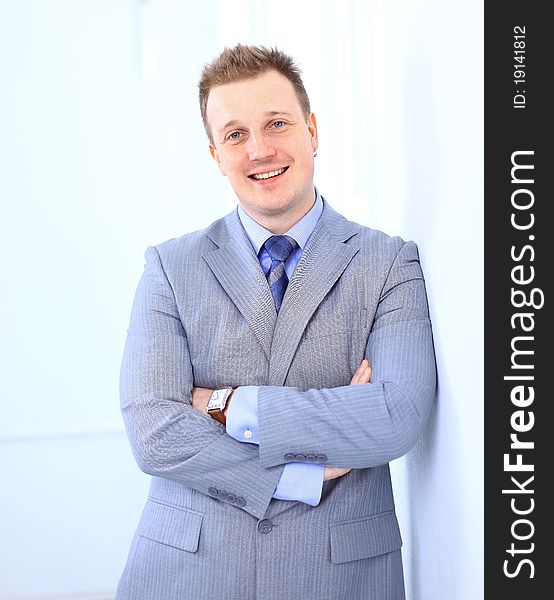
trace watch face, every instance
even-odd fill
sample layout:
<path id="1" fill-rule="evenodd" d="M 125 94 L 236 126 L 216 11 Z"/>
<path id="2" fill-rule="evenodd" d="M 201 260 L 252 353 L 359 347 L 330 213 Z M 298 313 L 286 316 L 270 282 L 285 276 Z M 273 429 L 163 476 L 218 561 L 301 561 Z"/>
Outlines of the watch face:
<path id="1" fill-rule="evenodd" d="M 207 410 L 211 410 L 218 409 L 222 410 L 225 406 L 226 400 L 228 393 L 228 389 L 217 389 L 212 392 L 209 401 L 207 405 Z"/>

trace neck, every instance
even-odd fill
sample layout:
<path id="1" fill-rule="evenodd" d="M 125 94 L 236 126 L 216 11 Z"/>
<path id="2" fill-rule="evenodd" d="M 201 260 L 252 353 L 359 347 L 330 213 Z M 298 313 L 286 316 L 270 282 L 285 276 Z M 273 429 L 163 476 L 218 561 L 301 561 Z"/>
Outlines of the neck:
<path id="1" fill-rule="evenodd" d="M 309 209 L 299 216 L 292 216 L 287 219 L 283 219 L 283 217 L 279 217 L 275 219 L 265 217 L 258 218 L 252 217 L 261 225 L 275 235 L 282 235 L 288 231 L 309 212 Z"/>

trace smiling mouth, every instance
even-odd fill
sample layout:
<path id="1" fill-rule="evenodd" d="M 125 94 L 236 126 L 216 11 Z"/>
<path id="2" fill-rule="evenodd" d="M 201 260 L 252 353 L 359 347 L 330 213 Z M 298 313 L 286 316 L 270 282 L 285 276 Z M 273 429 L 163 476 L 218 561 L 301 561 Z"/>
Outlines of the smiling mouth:
<path id="1" fill-rule="evenodd" d="M 277 177 L 284 173 L 288 168 L 288 166 L 276 170 L 264 173 L 252 174 L 254 175 L 249 175 L 250 178 L 258 181 L 265 180 Z"/>

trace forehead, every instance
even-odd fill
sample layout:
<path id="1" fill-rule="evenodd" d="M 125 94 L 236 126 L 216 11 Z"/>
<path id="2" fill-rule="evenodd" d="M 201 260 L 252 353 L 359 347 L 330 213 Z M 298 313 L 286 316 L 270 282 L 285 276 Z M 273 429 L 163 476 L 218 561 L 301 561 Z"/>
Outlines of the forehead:
<path id="1" fill-rule="evenodd" d="M 261 118 L 270 113 L 287 113 L 302 117 L 302 110 L 292 83 L 285 76 L 271 69 L 260 76 L 213 87 L 209 93 L 206 110 L 208 122 L 214 130 L 225 126 L 230 121 L 251 121 Z"/>

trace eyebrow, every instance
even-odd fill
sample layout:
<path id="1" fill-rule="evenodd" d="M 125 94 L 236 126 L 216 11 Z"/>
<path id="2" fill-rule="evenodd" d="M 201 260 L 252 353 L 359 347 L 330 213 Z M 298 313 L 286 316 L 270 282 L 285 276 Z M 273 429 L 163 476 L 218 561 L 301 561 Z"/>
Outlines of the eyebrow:
<path id="1" fill-rule="evenodd" d="M 268 111 L 263 115 L 269 117 L 277 116 L 282 116 L 292 118 L 295 116 L 285 111 Z M 219 131 L 221 132 L 225 130 L 230 127 L 234 127 L 240 124 L 240 121 L 236 120 L 231 120 L 224 125 Z"/>

